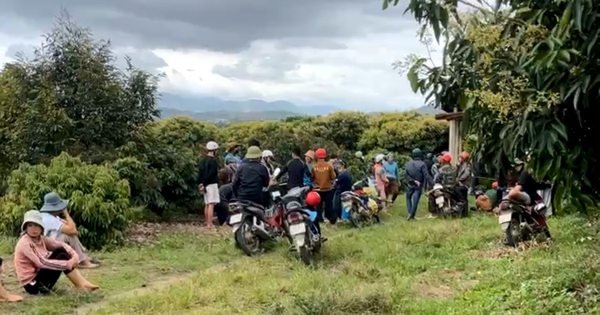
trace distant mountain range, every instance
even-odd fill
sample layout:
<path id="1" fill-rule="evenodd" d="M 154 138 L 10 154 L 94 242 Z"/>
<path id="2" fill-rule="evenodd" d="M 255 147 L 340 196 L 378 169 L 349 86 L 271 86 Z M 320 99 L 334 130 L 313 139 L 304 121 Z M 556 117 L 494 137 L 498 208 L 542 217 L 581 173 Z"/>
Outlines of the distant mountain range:
<path id="1" fill-rule="evenodd" d="M 316 115 L 325 115 L 341 110 L 335 106 L 325 105 L 300 106 L 287 101 L 282 101 L 268 102 L 260 100 L 236 101 L 229 101 L 211 97 L 204 97 L 184 96 L 167 93 L 162 93 L 159 106 L 161 110 L 161 118 L 167 118 L 175 116 L 187 116 L 201 120 L 224 123 L 245 121 L 266 120 L 280 120 L 291 116 Z M 424 106 L 413 110 L 422 115 L 434 115 L 444 112 L 432 107 Z"/>

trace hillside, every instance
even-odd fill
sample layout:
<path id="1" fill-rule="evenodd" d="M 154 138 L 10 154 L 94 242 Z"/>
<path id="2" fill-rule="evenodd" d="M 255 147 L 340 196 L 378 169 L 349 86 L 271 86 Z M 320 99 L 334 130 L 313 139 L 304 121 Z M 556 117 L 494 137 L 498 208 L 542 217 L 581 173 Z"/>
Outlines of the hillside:
<path id="1" fill-rule="evenodd" d="M 188 116 L 196 119 L 223 123 L 245 121 L 268 120 L 280 120 L 291 116 L 316 115 L 326 115 L 342 109 L 332 106 L 326 105 L 300 106 L 287 101 L 282 101 L 268 102 L 260 100 L 236 101 L 230 101 L 209 97 L 204 97 L 184 96 L 166 93 L 162 93 L 160 104 L 161 112 L 161 118 L 167 118 L 175 116 Z M 423 106 L 413 110 L 423 115 L 433 115 L 444 112 L 433 107 Z"/>

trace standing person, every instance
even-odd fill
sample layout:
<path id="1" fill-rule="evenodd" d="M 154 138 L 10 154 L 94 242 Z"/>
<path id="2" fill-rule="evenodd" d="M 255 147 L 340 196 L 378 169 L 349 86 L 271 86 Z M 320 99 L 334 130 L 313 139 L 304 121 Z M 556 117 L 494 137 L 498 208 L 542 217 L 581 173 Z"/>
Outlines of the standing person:
<path id="1" fill-rule="evenodd" d="M 220 202 L 218 184 L 219 180 L 218 175 L 219 171 L 219 167 L 215 157 L 219 146 L 215 141 L 209 141 L 206 146 L 207 152 L 206 156 L 201 159 L 199 165 L 199 180 L 198 178 L 199 185 L 198 187 L 200 192 L 204 194 L 204 204 L 205 202 L 204 211 L 205 223 L 208 228 L 214 228 L 213 218 L 215 205 Z"/>
<path id="2" fill-rule="evenodd" d="M 292 150 L 292 159 L 285 164 L 282 168 L 279 174 L 276 176 L 275 181 L 278 181 L 284 174 L 288 173 L 287 189 L 288 191 L 294 188 L 303 187 L 304 183 L 305 177 L 310 177 L 311 173 L 308 167 L 301 159 L 301 149 L 296 145 Z"/>
<path id="3" fill-rule="evenodd" d="M 7 291 L 3 286 L 2 282 L 0 280 L 0 302 L 18 302 L 23 300 L 23 297 L 19 295 L 13 294 Z M 0 259 L 0 275 L 2 275 L 3 271 L 3 261 L 1 257 Z"/>
<path id="4" fill-rule="evenodd" d="M 417 148 L 412 151 L 412 157 L 413 159 L 405 164 L 406 192 L 406 199 L 408 215 L 408 220 L 415 220 L 416 213 L 424 185 L 433 183 L 426 165 L 422 160 L 423 156 L 422 151 Z"/>
<path id="5" fill-rule="evenodd" d="M 388 180 L 388 184 L 386 187 L 386 197 L 392 197 L 391 202 L 393 204 L 399 194 L 399 184 L 398 186 L 399 171 L 397 162 L 395 161 L 392 153 L 388 153 L 386 162 L 384 160 L 383 166 Z"/>
<path id="6" fill-rule="evenodd" d="M 336 178 L 334 168 L 331 163 L 325 161 L 327 153 L 325 149 L 320 148 L 315 151 L 315 156 L 317 160 L 312 169 L 312 178 L 315 192 L 318 192 L 321 197 L 321 206 L 317 207 L 318 217 L 317 219 L 323 222 L 323 215 L 327 218 L 331 224 L 335 224 L 337 220 L 337 216 L 333 212 L 333 185 Z"/>
<path id="7" fill-rule="evenodd" d="M 374 162 L 375 162 L 373 169 L 374 169 L 374 175 L 375 179 L 376 187 L 380 201 L 382 205 L 382 211 L 386 211 L 386 204 L 387 200 L 386 191 L 386 187 L 390 184 L 383 165 L 385 159 L 385 155 L 379 154 L 375 156 Z"/>
<path id="8" fill-rule="evenodd" d="M 439 175 L 439 168 L 441 167 L 443 160 L 443 155 L 438 155 L 436 159 L 436 163 L 434 163 L 431 169 L 431 172 L 432 180 L 435 184 L 436 180 L 436 179 Z"/>
<path id="9" fill-rule="evenodd" d="M 315 159 L 315 152 L 312 150 L 310 150 L 305 153 L 305 163 L 309 172 L 310 175 L 305 176 L 304 181 L 304 186 L 308 186 L 312 187 L 313 186 L 312 177 L 312 169 L 314 165 Z"/>
<path id="10" fill-rule="evenodd" d="M 273 175 L 276 168 L 274 163 L 274 155 L 272 151 L 270 150 L 263 150 L 262 153 L 261 164 L 264 165 L 267 170 L 270 177 L 271 178 L 273 178 Z M 271 201 L 270 188 L 272 187 L 267 187 L 263 189 L 263 200 L 265 207 L 269 207 L 271 205 Z M 279 189 L 278 185 L 276 188 Z"/>
<path id="11" fill-rule="evenodd" d="M 471 182 L 471 166 L 469 160 L 469 154 L 464 151 L 459 154 L 459 163 L 457 173 L 457 193 L 459 193 L 461 198 L 464 203 L 463 216 L 468 216 L 468 194 Z"/>
<path id="12" fill-rule="evenodd" d="M 228 147 L 227 152 L 224 158 L 224 162 L 226 166 L 227 165 L 231 163 L 237 164 L 241 163 L 241 159 L 239 155 L 239 149 L 241 145 L 236 142 L 232 142 L 228 144 Z"/>
<path id="13" fill-rule="evenodd" d="M 93 291 L 98 289 L 99 287 L 85 279 L 79 272 L 77 268 L 79 261 L 77 254 L 69 245 L 44 236 L 44 230 L 41 216 L 38 210 L 31 210 L 25 213 L 21 229 L 23 233 L 16 245 L 14 253 L 14 265 L 18 280 L 24 288 L 26 292 L 33 295 L 50 293 L 52 289 L 59 279 L 63 272 L 76 288 L 87 291 Z"/>
<path id="14" fill-rule="evenodd" d="M 260 161 L 262 154 L 260 148 L 254 146 L 249 147 L 244 158 L 245 162 L 241 164 L 237 171 L 234 181 L 232 184 L 233 195 L 240 200 L 249 201 L 264 206 L 266 202 L 262 197 L 262 193 L 265 188 L 269 187 L 270 181 L 270 177 L 266 168 Z"/>
<path id="15" fill-rule="evenodd" d="M 92 269 L 98 267 L 85 253 L 85 249 L 78 237 L 78 230 L 74 221 L 71 217 L 67 209 L 69 204 L 69 200 L 64 200 L 55 192 L 50 192 L 44 196 L 44 203 L 40 211 L 45 232 L 45 236 L 58 241 L 66 243 L 76 252 L 79 259 L 79 269 Z"/>
<path id="16" fill-rule="evenodd" d="M 275 159 L 274 156 L 273 152 L 270 150 L 266 150 L 262 151 L 262 157 L 261 162 L 267 169 L 269 173 L 269 175 L 272 175 L 276 168 L 274 164 Z"/>
<path id="17" fill-rule="evenodd" d="M 333 204 L 334 210 L 338 218 L 341 218 L 342 216 L 341 193 L 352 190 L 353 182 L 352 177 L 350 173 L 346 168 L 345 162 L 338 160 L 336 167 L 338 171 L 338 175 L 336 180 L 335 195 Z"/>

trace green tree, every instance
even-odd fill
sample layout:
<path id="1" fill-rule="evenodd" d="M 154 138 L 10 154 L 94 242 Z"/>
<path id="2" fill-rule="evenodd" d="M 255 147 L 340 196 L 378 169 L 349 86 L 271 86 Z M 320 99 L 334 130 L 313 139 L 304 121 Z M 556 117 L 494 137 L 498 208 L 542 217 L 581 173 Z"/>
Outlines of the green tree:
<path id="1" fill-rule="evenodd" d="M 561 1 L 542 0 L 538 1 L 512 0 L 503 1 L 467 3 L 476 9 L 470 14 L 457 15 L 456 2 L 411 0 L 407 9 L 423 27 L 432 29 L 436 40 L 445 37 L 443 64 L 437 67 L 426 67 L 422 61 L 415 62 L 408 75 L 414 90 L 426 94 L 433 103 L 444 109 L 457 104 L 465 113 L 465 132 L 477 138 L 475 153 L 477 158 L 505 166 L 510 159 L 529 157 L 529 165 L 539 178 L 551 179 L 556 185 L 555 206 L 561 208 L 571 204 L 584 212 L 589 203 L 598 199 L 599 169 L 596 162 L 598 143 L 592 140 L 600 127 L 594 119 L 600 81 L 599 63 L 598 30 L 600 3 L 589 0 Z M 388 3 L 397 4 L 396 0 L 385 0 L 385 7 Z"/>
<path id="2" fill-rule="evenodd" d="M 105 153 L 128 142 L 139 128 L 159 114 L 157 110 L 157 91 L 158 77 L 132 66 L 127 58 L 129 66 L 124 72 L 116 68 L 110 41 L 95 41 L 90 30 L 75 25 L 65 12 L 56 22 L 53 29 L 46 35 L 40 47 L 36 49 L 32 60 L 23 59 L 5 66 L 0 74 L 0 135 L 2 141 L 1 160 L 4 174 L 20 162 L 45 163 L 63 151 L 82 156 L 86 160 L 101 162 L 106 158 Z"/>

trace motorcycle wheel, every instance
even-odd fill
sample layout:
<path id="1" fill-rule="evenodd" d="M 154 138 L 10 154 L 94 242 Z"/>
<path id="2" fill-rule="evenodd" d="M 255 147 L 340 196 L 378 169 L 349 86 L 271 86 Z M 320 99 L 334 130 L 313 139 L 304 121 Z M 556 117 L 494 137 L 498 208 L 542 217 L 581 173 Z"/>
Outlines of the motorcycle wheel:
<path id="1" fill-rule="evenodd" d="M 306 244 L 310 244 L 311 240 L 310 239 L 309 231 L 307 231 L 305 235 L 305 245 L 304 245 L 298 249 L 299 251 L 300 257 L 303 263 L 308 266 L 314 266 L 315 262 L 315 260 L 313 254 L 313 250 Z"/>
<path id="2" fill-rule="evenodd" d="M 370 216 L 368 217 L 360 213 L 360 211 L 357 206 L 353 206 L 350 212 L 350 220 L 353 225 L 357 228 L 362 228 L 366 226 L 372 219 Z"/>
<path id="3" fill-rule="evenodd" d="M 514 247 L 516 247 L 522 242 L 523 242 L 520 224 L 519 220 L 515 218 L 514 218 L 510 221 L 509 225 L 506 230 L 506 245 Z"/>
<path id="4" fill-rule="evenodd" d="M 254 256 L 262 253 L 263 250 L 262 245 L 262 240 L 253 234 L 251 230 L 253 225 L 251 217 L 247 217 L 242 224 L 235 233 L 235 241 L 237 245 L 246 255 L 250 256 Z"/>

